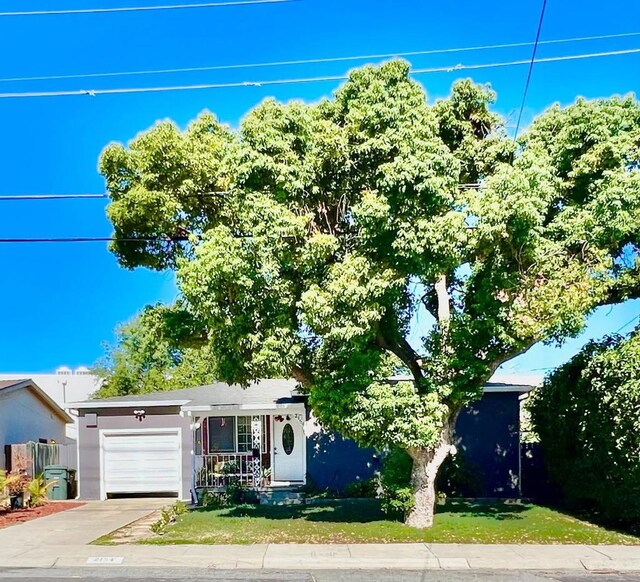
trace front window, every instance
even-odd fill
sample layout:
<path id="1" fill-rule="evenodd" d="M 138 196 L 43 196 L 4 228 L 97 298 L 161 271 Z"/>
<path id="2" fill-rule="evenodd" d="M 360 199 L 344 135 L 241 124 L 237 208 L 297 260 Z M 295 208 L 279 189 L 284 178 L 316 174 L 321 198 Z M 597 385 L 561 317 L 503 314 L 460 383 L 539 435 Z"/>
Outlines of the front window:
<path id="1" fill-rule="evenodd" d="M 208 454 L 223 453 L 251 453 L 253 449 L 252 420 L 251 416 L 219 416 L 207 418 L 207 431 L 208 437 L 203 438 L 208 444 Z M 268 449 L 267 446 L 267 438 L 268 431 L 266 417 L 262 415 L 261 420 L 261 452 L 266 453 Z M 196 430 L 196 439 L 199 433 Z"/>
<path id="2" fill-rule="evenodd" d="M 222 417 L 209 417 L 209 453 L 225 452 L 235 452 L 235 416 L 224 416 Z"/>

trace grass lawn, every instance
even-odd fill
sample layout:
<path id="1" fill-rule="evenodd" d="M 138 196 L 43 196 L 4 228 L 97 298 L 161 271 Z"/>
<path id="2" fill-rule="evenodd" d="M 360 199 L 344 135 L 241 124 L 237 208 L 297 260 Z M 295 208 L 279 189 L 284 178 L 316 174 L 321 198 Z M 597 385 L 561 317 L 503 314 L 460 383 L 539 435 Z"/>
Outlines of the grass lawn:
<path id="1" fill-rule="evenodd" d="M 388 518 L 381 510 L 378 500 L 364 499 L 360 500 L 337 500 L 326 506 L 261 506 L 245 505 L 219 510 L 198 509 L 183 515 L 160 536 L 155 536 L 142 542 L 153 544 L 241 544 L 268 543 L 333 543 L 436 542 L 459 543 L 573 543 L 596 544 L 640 544 L 640 538 L 608 530 L 548 508 L 531 504 L 452 501 L 443 506 L 438 506 L 434 527 L 427 530 L 416 530 Z M 110 543 L 104 537 L 97 543 Z"/>

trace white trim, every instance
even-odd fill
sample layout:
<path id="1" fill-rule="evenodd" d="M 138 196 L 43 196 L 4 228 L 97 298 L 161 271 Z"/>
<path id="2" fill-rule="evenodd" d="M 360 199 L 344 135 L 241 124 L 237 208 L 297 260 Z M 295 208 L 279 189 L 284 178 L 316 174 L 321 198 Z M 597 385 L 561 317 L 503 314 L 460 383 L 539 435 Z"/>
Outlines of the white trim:
<path id="1" fill-rule="evenodd" d="M 535 386 L 529 385 L 520 385 L 504 384 L 496 383 L 496 385 L 486 385 L 483 390 L 485 394 L 488 393 L 525 393 L 529 392 L 535 388 Z"/>
<path id="2" fill-rule="evenodd" d="M 80 419 L 78 418 L 77 428 L 76 443 L 76 461 L 77 465 L 76 472 L 76 490 L 77 494 L 75 499 L 81 499 L 81 484 L 82 482 L 81 473 L 80 439 L 81 428 L 80 425 Z"/>
<path id="3" fill-rule="evenodd" d="M 275 403 L 271 404 L 235 404 L 213 405 L 183 405 L 182 410 L 189 412 L 225 412 L 232 413 L 240 411 L 250 411 L 254 413 L 259 413 L 263 411 L 266 415 L 272 413 L 273 411 L 294 409 L 298 407 L 304 407 L 304 403 Z M 241 413 L 236 415 L 242 416 Z"/>
<path id="4" fill-rule="evenodd" d="M 87 401 L 71 403 L 67 404 L 67 408 L 83 409 L 114 408 L 126 408 L 149 407 L 178 406 L 184 405 L 190 402 L 190 400 L 144 401 L 103 401 L 97 400 L 95 401 Z"/>
<path id="5" fill-rule="evenodd" d="M 151 433 L 160 434 L 176 434 L 178 438 L 179 450 L 178 464 L 179 474 L 178 480 L 180 485 L 176 491 L 178 495 L 178 499 L 184 499 L 183 484 L 182 431 L 182 427 L 176 427 L 174 428 L 147 428 L 125 429 L 99 429 L 100 483 L 100 500 L 106 500 L 105 482 L 104 475 L 104 444 L 105 436 L 115 436 L 122 435 Z"/>
<path id="6" fill-rule="evenodd" d="M 523 383 L 517 383 L 513 381 L 509 382 L 507 377 L 503 380 L 500 376 L 495 379 L 491 379 L 484 384 L 483 391 L 485 393 L 508 392 L 516 392 L 520 393 L 532 391 L 536 386 L 535 384 Z M 388 380 L 392 382 L 413 382 L 414 380 L 412 376 L 397 375 L 389 377 Z"/>
<path id="7" fill-rule="evenodd" d="M 270 440 L 269 438 L 270 446 L 270 467 L 271 471 L 270 476 L 270 485 L 274 485 L 275 453 L 275 421 L 273 415 L 271 415 L 270 420 Z"/>

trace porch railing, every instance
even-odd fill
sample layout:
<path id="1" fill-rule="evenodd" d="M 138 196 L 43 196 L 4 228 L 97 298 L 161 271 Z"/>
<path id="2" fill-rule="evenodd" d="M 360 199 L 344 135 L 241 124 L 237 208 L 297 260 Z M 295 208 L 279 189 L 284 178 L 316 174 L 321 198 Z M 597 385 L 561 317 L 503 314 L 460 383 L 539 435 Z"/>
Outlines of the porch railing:
<path id="1" fill-rule="evenodd" d="M 249 453 L 240 453 L 197 455 L 195 459 L 195 487 L 200 488 L 225 488 L 231 483 L 238 483 L 249 488 L 260 486 L 254 479 L 254 463 L 259 461 L 254 460 L 253 455 Z"/>

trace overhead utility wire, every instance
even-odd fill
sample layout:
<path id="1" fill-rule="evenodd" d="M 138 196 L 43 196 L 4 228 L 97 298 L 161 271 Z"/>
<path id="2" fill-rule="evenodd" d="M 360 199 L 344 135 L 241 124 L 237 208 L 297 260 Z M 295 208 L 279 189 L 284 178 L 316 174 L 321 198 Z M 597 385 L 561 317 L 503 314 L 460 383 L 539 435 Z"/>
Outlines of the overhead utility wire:
<path id="1" fill-rule="evenodd" d="M 184 4 L 148 6 L 122 7 L 83 9 L 47 10 L 35 11 L 18 11 L 0 12 L 0 17 L 21 16 L 62 15 L 81 14 L 89 14 L 106 13 L 169 10 L 208 8 L 280 3 L 285 3 L 295 1 L 293 0 L 233 0 L 225 2 Z"/>
<path id="2" fill-rule="evenodd" d="M 5 243 L 74 243 L 99 242 L 188 242 L 188 237 L 160 237 L 156 236 L 154 237 L 76 237 L 42 238 L 0 238 L 0 244 Z"/>
<path id="3" fill-rule="evenodd" d="M 348 74 L 270 80 L 233 82 L 225 83 L 213 83 L 186 85 L 101 89 L 54 91 L 10 92 L 0 93 L 0 98 L 23 98 L 90 95 L 88 96 L 123 94 L 176 91 L 192 90 L 271 86 L 275 85 L 296 84 L 348 80 Z M 530 64 L 530 59 L 513 61 L 468 65 L 459 64 L 441 67 L 413 69 L 410 73 L 415 75 L 433 73 L 505 67 Z M 640 48 L 622 50 L 562 56 L 537 59 L 535 63 L 545 63 L 634 54 L 640 53 Z"/>
<path id="4" fill-rule="evenodd" d="M 535 45 L 534 41 L 488 45 L 389 53 L 320 58 L 313 59 L 234 64 L 179 68 L 97 73 L 88 73 L 5 78 L 0 78 L 0 82 L 16 82 L 114 77 L 144 75 L 184 73 L 255 68 L 261 68 L 287 66 L 329 63 L 361 60 L 391 58 L 396 57 L 424 56 L 429 55 L 523 47 Z M 640 32 L 622 33 L 593 36 L 568 38 L 539 41 L 538 45 L 544 45 L 622 38 L 636 37 L 640 36 Z"/>
<path id="5" fill-rule="evenodd" d="M 44 195 L 0 195 L 0 201 L 11 201 L 34 200 L 49 200 L 72 199 L 100 199 L 107 198 L 108 194 L 48 194 Z"/>
<path id="6" fill-rule="evenodd" d="M 635 322 L 636 320 L 640 319 L 640 315 L 637 315 L 619 328 L 613 333 L 616 334 L 620 332 L 631 324 Z"/>
<path id="7" fill-rule="evenodd" d="M 36 194 L 32 195 L 24 194 L 13 195 L 15 194 L 4 195 L 0 194 L 0 202 L 5 201 L 32 201 L 55 200 L 78 199 L 106 199 L 110 197 L 106 192 L 101 194 L 48 194 L 42 195 Z M 202 197 L 214 197 L 231 193 L 227 191 L 216 191 L 214 192 L 205 192 L 197 194 L 188 195 L 187 197 L 197 198 Z M 478 183 L 470 183 L 468 184 L 459 184 L 459 189 L 464 190 L 481 188 L 482 184 Z"/>
<path id="8" fill-rule="evenodd" d="M 517 120 L 514 136 L 514 140 L 517 139 L 522 117 L 523 112 L 534 66 L 537 49 L 540 41 L 539 42 L 545 12 L 547 0 L 543 0 L 542 7 L 535 40 L 524 90 L 521 104 Z"/>

